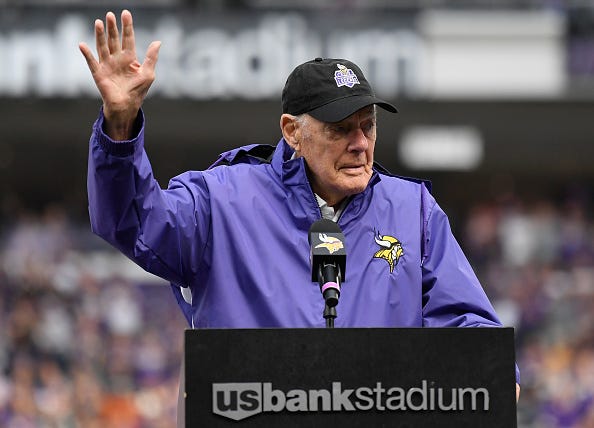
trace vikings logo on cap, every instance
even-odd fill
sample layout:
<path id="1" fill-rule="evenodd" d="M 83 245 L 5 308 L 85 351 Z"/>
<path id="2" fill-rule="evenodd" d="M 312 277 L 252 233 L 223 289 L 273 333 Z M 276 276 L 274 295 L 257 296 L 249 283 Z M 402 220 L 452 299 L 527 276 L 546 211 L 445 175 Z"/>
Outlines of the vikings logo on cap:
<path id="1" fill-rule="evenodd" d="M 325 248 L 332 254 L 337 251 L 344 248 L 344 246 L 341 240 L 335 237 L 327 235 L 323 233 L 319 233 L 319 240 L 323 243 L 316 245 L 315 249 L 316 248 Z"/>
<path id="2" fill-rule="evenodd" d="M 352 70 L 348 68 L 341 64 L 337 64 L 338 70 L 336 70 L 334 74 L 334 78 L 338 87 L 345 86 L 352 88 L 356 84 L 360 84 L 359 79 Z"/>
<path id="3" fill-rule="evenodd" d="M 375 240 L 376 244 L 380 246 L 380 249 L 374 254 L 373 258 L 378 258 L 383 259 L 389 264 L 390 268 L 390 273 L 392 273 L 395 267 L 398 263 L 402 255 L 404 255 L 403 247 L 398 239 L 392 236 L 386 235 L 381 236 L 377 230 L 376 233 Z"/>

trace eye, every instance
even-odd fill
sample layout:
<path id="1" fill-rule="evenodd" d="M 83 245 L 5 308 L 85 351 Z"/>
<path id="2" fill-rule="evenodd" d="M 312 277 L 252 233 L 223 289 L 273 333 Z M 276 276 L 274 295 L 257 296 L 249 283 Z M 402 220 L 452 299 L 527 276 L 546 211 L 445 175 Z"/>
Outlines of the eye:
<path id="1" fill-rule="evenodd" d="M 370 121 L 368 122 L 367 122 L 362 125 L 362 129 L 365 135 L 368 136 L 374 135 L 373 134 L 375 127 L 375 123 L 374 121 Z"/>
<path id="2" fill-rule="evenodd" d="M 345 126 L 343 125 L 333 125 L 331 129 L 333 133 L 338 134 L 346 134 L 347 132 L 347 130 Z"/>
<path id="3" fill-rule="evenodd" d="M 332 124 L 327 126 L 327 128 L 329 135 L 332 139 L 337 139 L 342 138 L 349 133 L 349 128 L 343 124 L 337 124 Z"/>

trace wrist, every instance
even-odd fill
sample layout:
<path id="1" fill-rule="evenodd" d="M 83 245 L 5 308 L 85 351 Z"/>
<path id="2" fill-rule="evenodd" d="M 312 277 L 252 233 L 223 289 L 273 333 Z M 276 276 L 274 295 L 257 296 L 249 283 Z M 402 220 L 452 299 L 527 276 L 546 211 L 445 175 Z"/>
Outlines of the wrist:
<path id="1" fill-rule="evenodd" d="M 115 141 L 122 141 L 131 139 L 134 136 L 136 120 L 139 113 L 139 109 L 132 112 L 130 111 L 115 111 L 104 105 L 103 110 L 104 121 L 103 124 L 103 132 L 108 136 Z"/>

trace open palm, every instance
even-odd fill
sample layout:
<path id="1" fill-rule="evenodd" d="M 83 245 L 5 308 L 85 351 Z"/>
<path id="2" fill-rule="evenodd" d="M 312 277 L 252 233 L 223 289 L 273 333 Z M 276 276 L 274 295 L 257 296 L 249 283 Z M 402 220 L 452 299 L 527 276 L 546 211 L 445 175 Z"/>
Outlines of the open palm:
<path id="1" fill-rule="evenodd" d="M 155 77 L 155 68 L 157 61 L 160 42 L 152 42 L 147 49 L 146 56 L 142 64 L 137 60 L 132 16 L 129 11 L 125 10 L 121 13 L 122 34 L 121 41 L 115 15 L 111 12 L 106 13 L 106 25 L 99 19 L 95 21 L 95 35 L 98 58 L 97 60 L 86 43 L 80 43 L 79 47 L 87 63 L 103 101 L 104 114 L 107 122 L 116 134 L 120 131 L 127 132 L 132 125 L 140 107 Z M 109 135 L 113 138 L 119 135 Z"/>

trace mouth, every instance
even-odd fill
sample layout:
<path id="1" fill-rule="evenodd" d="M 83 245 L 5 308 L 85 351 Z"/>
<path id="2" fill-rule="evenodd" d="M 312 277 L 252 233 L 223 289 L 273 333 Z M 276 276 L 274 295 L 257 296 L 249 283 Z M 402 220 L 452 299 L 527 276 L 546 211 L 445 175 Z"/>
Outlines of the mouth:
<path id="1" fill-rule="evenodd" d="M 359 173 L 366 170 L 365 169 L 365 165 L 357 164 L 353 164 L 349 165 L 345 165 L 341 167 L 340 166 L 340 170 L 346 173 L 352 173 L 350 174 Z"/>

